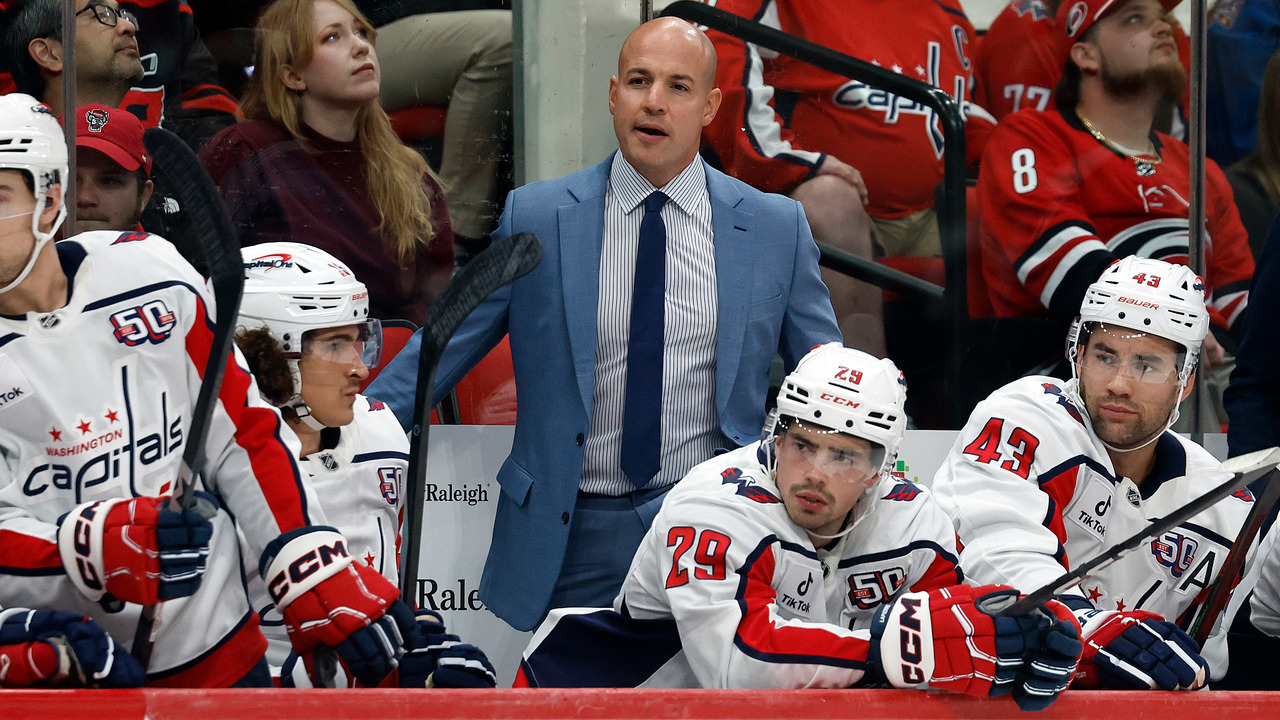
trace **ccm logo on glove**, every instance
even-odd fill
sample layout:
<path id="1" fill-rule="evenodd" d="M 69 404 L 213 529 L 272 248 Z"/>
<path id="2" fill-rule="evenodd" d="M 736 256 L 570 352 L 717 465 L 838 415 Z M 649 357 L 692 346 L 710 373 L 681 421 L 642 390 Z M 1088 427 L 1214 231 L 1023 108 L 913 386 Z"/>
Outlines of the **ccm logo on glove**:
<path id="1" fill-rule="evenodd" d="M 281 552 L 281 556 L 273 564 L 272 571 L 267 580 L 268 591 L 275 605 L 282 609 L 288 606 L 296 596 L 337 573 L 352 562 L 345 545 L 345 538 L 337 532 L 317 532 L 308 537 L 308 544 L 315 543 L 312 547 L 283 563 L 278 561 L 287 557 L 288 552 Z"/>
<path id="2" fill-rule="evenodd" d="M 921 624 L 917 615 L 920 605 L 919 599 L 904 597 L 895 610 L 899 613 L 896 619 L 900 629 L 900 652 L 902 661 L 902 680 L 904 684 L 916 684 L 925 682 L 929 676 L 921 665 L 923 658 L 921 631 Z"/>

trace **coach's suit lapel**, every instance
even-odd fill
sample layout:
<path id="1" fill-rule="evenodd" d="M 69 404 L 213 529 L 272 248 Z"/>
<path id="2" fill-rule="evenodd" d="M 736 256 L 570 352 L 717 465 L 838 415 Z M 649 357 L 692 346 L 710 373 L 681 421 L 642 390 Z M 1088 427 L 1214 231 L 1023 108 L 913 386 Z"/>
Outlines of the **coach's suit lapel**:
<path id="1" fill-rule="evenodd" d="M 736 379 L 744 340 L 747 307 L 752 297 L 750 285 L 755 259 L 752 253 L 754 234 L 751 214 L 737 208 L 744 198 L 722 174 L 706 165 L 708 188 L 711 203 L 718 303 L 716 407 L 720 418 L 726 417 L 728 401 Z"/>
<path id="2" fill-rule="evenodd" d="M 563 298 L 572 359 L 584 408 L 590 417 L 594 383 L 600 262 L 603 234 L 605 190 L 612 154 L 609 159 L 593 168 L 596 172 L 583 174 L 579 181 L 567 188 L 572 202 L 558 207 L 558 215 Z"/>

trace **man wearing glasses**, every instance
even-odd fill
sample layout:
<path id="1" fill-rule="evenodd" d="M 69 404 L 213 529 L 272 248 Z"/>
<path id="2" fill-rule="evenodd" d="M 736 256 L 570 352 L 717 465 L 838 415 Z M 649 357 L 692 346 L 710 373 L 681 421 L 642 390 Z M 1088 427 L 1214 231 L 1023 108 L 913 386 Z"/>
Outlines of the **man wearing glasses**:
<path id="1" fill-rule="evenodd" d="M 1209 321 L 1203 281 L 1185 266 L 1131 255 L 1114 263 L 1088 288 L 1067 342 L 1072 380 L 1032 375 L 1008 384 L 977 405 L 936 476 L 932 490 L 954 523 L 961 547 L 960 563 L 971 583 L 1007 583 L 1028 594 L 1053 580 L 1070 567 L 1092 558 L 1218 483 L 1216 459 L 1200 446 L 1168 430 L 1178 416 L 1178 402 L 1191 392 Z M 1225 628 L 1217 627 L 1202 649 L 1182 629 L 1198 611 L 1255 499 L 1244 489 L 1104 568 L 1057 597 L 1076 613 L 1085 647 L 1074 686 L 1119 689 L 1193 690 L 1225 672 Z"/>
<path id="2" fill-rule="evenodd" d="M 120 9 L 114 0 L 83 0 L 77 4 L 75 66 L 77 105 L 98 103 L 111 107 L 118 107 L 131 87 L 143 79 L 144 70 L 136 37 L 138 30 L 137 20 L 129 11 Z M 58 115 L 62 114 L 62 84 L 65 55 L 62 34 L 62 6 L 59 0 L 30 0 L 12 9 L 12 23 L 5 39 L 17 89 L 40 99 Z"/>

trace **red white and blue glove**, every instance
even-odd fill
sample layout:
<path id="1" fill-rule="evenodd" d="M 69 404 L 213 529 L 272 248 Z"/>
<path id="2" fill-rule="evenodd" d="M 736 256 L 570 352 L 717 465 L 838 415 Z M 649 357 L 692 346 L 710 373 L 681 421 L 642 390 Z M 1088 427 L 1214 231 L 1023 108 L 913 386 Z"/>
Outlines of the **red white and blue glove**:
<path id="1" fill-rule="evenodd" d="M 369 687 L 375 686 L 396 667 L 405 650 L 416 647 L 416 629 L 412 613 L 399 598 L 397 587 L 372 568 L 352 561 L 343 536 L 332 527 L 313 526 L 288 532 L 271 542 L 260 561 L 260 571 L 272 600 L 282 616 L 295 652 L 304 658 L 318 645 L 334 646 L 346 666 L 360 683 Z"/>
<path id="2" fill-rule="evenodd" d="M 213 529 L 209 521 L 217 512 L 218 504 L 212 495 L 198 491 L 195 509 L 180 512 L 168 509 L 170 499 L 166 497 L 145 497 L 84 503 L 60 519 L 57 542 L 63 566 L 72 583 L 91 601 L 102 601 L 107 594 L 118 600 L 147 605 L 166 600 L 189 596 L 198 591 L 205 568 Z"/>
<path id="3" fill-rule="evenodd" d="M 1144 611 L 1117 611 L 1083 610 L 1075 613 L 1083 629 L 1085 648 L 1075 686 L 1085 688 L 1184 690 L 1198 690 L 1208 682 L 1209 668 L 1196 642 L 1175 624 L 1164 620 L 1157 614 Z"/>
<path id="4" fill-rule="evenodd" d="M 457 635 L 447 633 L 439 615 L 431 611 L 419 610 L 416 614 L 418 637 L 418 647 L 404 656 L 400 664 L 399 685 L 403 688 L 492 688 L 496 686 L 496 674 L 493 666 L 483 652 L 473 645 L 462 643 Z"/>
<path id="5" fill-rule="evenodd" d="M 1057 613 L 1070 613 L 1064 606 L 1011 617 L 993 614 L 1017 599 L 1019 592 L 1006 586 L 992 585 L 977 587 L 959 585 L 926 592 L 909 593 L 878 609 L 872 623 L 873 655 L 889 683 L 902 689 L 927 686 L 978 696 L 1012 695 L 1022 709 L 1035 710 L 1047 707 L 1070 682 L 1081 650 L 1073 622 L 1060 619 Z"/>
<path id="6" fill-rule="evenodd" d="M 69 612 L 34 610 L 16 608 L 0 611 L 0 687 L 56 687 L 69 686 L 94 688 L 137 687 L 143 684 L 146 675 L 138 663 L 97 623 L 85 616 Z"/>

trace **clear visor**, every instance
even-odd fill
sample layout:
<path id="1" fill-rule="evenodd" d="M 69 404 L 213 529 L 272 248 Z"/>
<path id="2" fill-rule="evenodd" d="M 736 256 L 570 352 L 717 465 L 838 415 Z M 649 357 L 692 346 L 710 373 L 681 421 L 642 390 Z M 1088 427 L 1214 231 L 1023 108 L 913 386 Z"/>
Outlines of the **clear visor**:
<path id="1" fill-rule="evenodd" d="M 1185 355 L 1184 351 L 1154 352 L 1121 356 L 1107 343 L 1107 339 L 1131 340 L 1146 337 L 1149 333 L 1118 326 L 1095 322 L 1086 324 L 1083 329 L 1089 333 L 1082 338 L 1080 344 L 1084 349 L 1080 358 L 1081 369 L 1095 375 L 1112 376 L 1118 375 L 1131 381 L 1154 384 L 1165 383 L 1176 376 Z"/>
<path id="2" fill-rule="evenodd" d="M 866 486 L 877 477 L 885 452 L 883 447 L 870 442 L 850 443 L 843 439 L 854 437 L 824 427 L 796 420 L 786 425 L 779 423 L 779 432 L 777 437 L 779 462 L 790 465 L 807 473 L 818 472 L 830 481 L 841 481 Z M 788 428 L 802 428 L 809 432 L 787 432 Z"/>
<path id="3" fill-rule="evenodd" d="M 382 328 L 379 319 L 371 319 L 360 323 L 324 329 L 307 331 L 303 336 L 302 353 L 330 362 L 354 364 L 357 359 L 367 368 L 371 369 L 377 367 L 382 349 Z"/>

